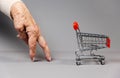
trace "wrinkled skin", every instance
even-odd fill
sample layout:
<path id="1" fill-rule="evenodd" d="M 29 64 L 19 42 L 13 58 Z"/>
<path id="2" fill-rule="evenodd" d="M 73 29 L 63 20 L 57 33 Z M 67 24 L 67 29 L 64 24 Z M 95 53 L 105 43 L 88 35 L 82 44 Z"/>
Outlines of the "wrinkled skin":
<path id="1" fill-rule="evenodd" d="M 39 29 L 35 21 L 31 15 L 29 11 L 23 2 L 17 2 L 13 4 L 11 8 L 11 16 L 13 20 L 15 29 L 16 29 L 18 33 L 17 37 L 18 37 L 23 40 L 28 44 L 29 48 L 29 54 L 32 61 L 35 61 L 36 49 L 36 43 L 38 42 L 40 46 L 43 50 L 45 54 L 47 60 L 50 61 L 51 61 L 51 58 L 50 51 L 47 44 L 45 40 L 41 34 Z"/>

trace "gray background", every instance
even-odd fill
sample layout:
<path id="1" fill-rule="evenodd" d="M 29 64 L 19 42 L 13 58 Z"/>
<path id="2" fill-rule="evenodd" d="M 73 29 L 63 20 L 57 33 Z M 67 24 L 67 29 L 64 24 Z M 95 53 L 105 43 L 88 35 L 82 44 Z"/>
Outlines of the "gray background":
<path id="1" fill-rule="evenodd" d="M 32 15 L 38 24 L 43 35 L 45 37 L 47 42 L 49 46 L 52 51 L 73 51 L 77 48 L 76 41 L 75 33 L 72 27 L 72 25 L 73 21 L 77 21 L 79 22 L 81 31 L 86 32 L 95 33 L 99 33 L 109 35 L 111 39 L 111 49 L 108 50 L 119 50 L 120 46 L 120 41 L 119 43 L 120 37 L 119 33 L 120 25 L 119 27 L 120 21 L 120 4 L 119 6 L 120 0 L 35 0 L 37 1 L 31 0 L 24 0 L 22 1 L 26 4 L 30 11 Z M 28 50 L 27 46 L 22 41 L 17 38 L 16 37 L 17 34 L 13 26 L 12 21 L 9 20 L 6 16 L 1 13 L 0 14 L 0 38 L 0 50 L 5 51 L 24 51 Z"/>
<path id="2" fill-rule="evenodd" d="M 120 37 L 119 33 L 120 25 L 119 27 L 120 21 L 120 0 L 24 0 L 22 1 L 26 4 L 30 11 L 32 15 L 38 24 L 42 33 L 46 40 L 51 50 L 52 58 L 53 60 L 50 62 L 45 61 L 42 50 L 37 45 L 37 53 L 38 53 L 36 57 L 40 58 L 40 62 L 36 62 L 34 63 L 29 59 L 28 48 L 24 42 L 16 37 L 17 33 L 15 29 L 14 30 L 13 22 L 6 16 L 2 13 L 0 11 L 0 73 L 0 78 L 31 78 L 35 77 L 52 78 L 101 78 L 119 78 L 120 76 L 119 71 L 120 73 L 120 49 L 119 51 L 120 45 L 120 41 L 119 43 Z M 77 49 L 76 36 L 72 26 L 73 21 L 77 21 L 79 22 L 81 31 L 84 32 L 97 33 L 109 35 L 111 39 L 111 49 L 106 49 L 100 50 L 96 53 L 99 54 L 104 55 L 106 59 L 106 65 L 96 65 L 96 63 L 92 61 L 84 61 L 85 65 L 77 66 L 75 64 L 75 56 L 74 51 Z"/>

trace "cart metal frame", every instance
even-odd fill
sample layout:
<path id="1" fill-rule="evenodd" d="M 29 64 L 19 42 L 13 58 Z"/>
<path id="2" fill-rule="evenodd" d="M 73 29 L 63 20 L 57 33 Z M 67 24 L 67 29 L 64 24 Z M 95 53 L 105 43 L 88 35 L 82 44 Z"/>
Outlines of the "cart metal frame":
<path id="1" fill-rule="evenodd" d="M 105 63 L 105 57 L 101 55 L 97 55 L 92 51 L 96 50 L 97 51 L 99 49 L 108 48 L 106 47 L 110 48 L 110 38 L 106 35 L 99 34 L 87 33 L 80 32 L 79 25 L 76 21 L 73 23 L 73 27 L 76 33 L 77 42 L 78 46 L 78 50 L 75 51 L 76 59 L 76 65 L 81 65 L 82 64 L 82 60 L 85 59 L 94 59 L 98 60 L 98 62 L 102 65 L 106 64 Z M 85 52 L 86 51 L 90 52 L 89 53 L 89 54 L 86 55 Z"/>

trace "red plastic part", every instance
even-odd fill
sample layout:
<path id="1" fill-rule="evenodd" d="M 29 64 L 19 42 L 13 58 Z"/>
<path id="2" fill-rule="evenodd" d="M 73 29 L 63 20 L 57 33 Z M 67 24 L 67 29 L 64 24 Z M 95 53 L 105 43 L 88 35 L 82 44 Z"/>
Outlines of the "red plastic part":
<path id="1" fill-rule="evenodd" d="M 73 26 L 74 30 L 78 30 L 79 29 L 79 25 L 78 22 L 74 21 L 76 22 L 73 22 Z"/>
<path id="2" fill-rule="evenodd" d="M 109 49 L 110 47 L 110 42 L 111 42 L 110 38 L 107 38 L 106 41 L 107 42 L 106 45 Z"/>

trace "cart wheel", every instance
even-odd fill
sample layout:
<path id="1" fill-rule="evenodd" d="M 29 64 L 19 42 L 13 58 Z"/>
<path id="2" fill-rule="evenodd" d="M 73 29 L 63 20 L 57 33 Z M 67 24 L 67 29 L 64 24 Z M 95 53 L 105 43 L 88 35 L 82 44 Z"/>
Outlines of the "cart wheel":
<path id="1" fill-rule="evenodd" d="M 81 64 L 80 60 L 79 63 L 77 60 L 76 65 L 81 65 Z"/>
<path id="2" fill-rule="evenodd" d="M 100 60 L 101 65 L 105 65 L 105 60 Z"/>

